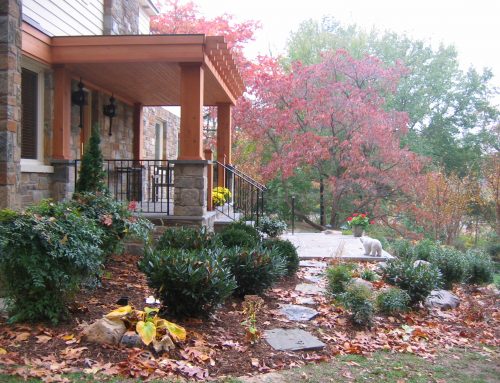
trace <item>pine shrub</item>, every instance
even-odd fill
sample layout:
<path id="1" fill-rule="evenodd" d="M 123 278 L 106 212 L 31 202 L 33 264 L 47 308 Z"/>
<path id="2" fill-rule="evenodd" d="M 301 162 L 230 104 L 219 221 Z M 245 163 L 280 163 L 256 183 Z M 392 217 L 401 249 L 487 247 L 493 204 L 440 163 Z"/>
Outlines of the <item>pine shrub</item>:
<path id="1" fill-rule="evenodd" d="M 364 327 L 370 327 L 372 324 L 374 313 L 373 297 L 370 289 L 365 286 L 354 284 L 349 284 L 343 293 L 339 294 L 337 300 L 347 309 L 351 312 L 351 319 L 354 324 Z"/>
<path id="2" fill-rule="evenodd" d="M 68 316 L 67 306 L 73 295 L 82 284 L 93 287 L 97 283 L 104 258 L 101 248 L 103 232 L 96 222 L 82 215 L 68 203 L 54 203 L 45 200 L 38 206 L 32 207 L 25 212 L 12 215 L 8 218 L 3 214 L 4 219 L 0 223 L 0 272 L 4 277 L 5 289 L 10 302 L 11 322 L 47 320 L 55 324 Z"/>
<path id="3" fill-rule="evenodd" d="M 353 271 L 355 267 L 353 264 L 338 264 L 340 265 L 333 266 L 327 269 L 326 274 L 328 283 L 327 286 L 327 291 L 332 295 L 334 295 L 345 292 L 346 286 L 351 280 L 353 276 Z"/>
<path id="4" fill-rule="evenodd" d="M 465 262 L 466 266 L 464 279 L 466 283 L 471 284 L 484 284 L 489 283 L 493 281 L 494 273 L 494 264 L 489 254 L 483 251 L 479 250 L 471 250 L 466 251 L 465 258 Z"/>
<path id="5" fill-rule="evenodd" d="M 208 231 L 205 227 L 200 228 L 178 227 L 172 227 L 166 229 L 155 246 L 157 250 L 174 249 L 197 250 L 208 248 L 217 248 L 220 242 L 217 235 Z"/>
<path id="6" fill-rule="evenodd" d="M 92 129 L 91 136 L 83 154 L 80 169 L 75 187 L 75 192 L 102 192 L 108 190 L 105 181 L 105 173 L 103 167 L 103 157 L 100 148 L 99 128 L 95 125 Z"/>
<path id="7" fill-rule="evenodd" d="M 395 287 L 381 292 L 377 295 L 376 301 L 376 305 L 379 311 L 388 315 L 392 315 L 405 312 L 409 310 L 410 297 L 407 292 L 399 288 Z"/>
<path id="8" fill-rule="evenodd" d="M 300 260 L 297 252 L 297 248 L 288 240 L 284 240 L 273 238 L 274 239 L 269 239 L 264 242 L 263 246 L 268 249 L 272 249 L 277 251 L 286 261 L 287 273 L 288 275 L 292 275 L 296 273 L 299 267 Z"/>
<path id="9" fill-rule="evenodd" d="M 235 279 L 224 259 L 225 255 L 220 249 L 210 249 L 194 250 L 170 248 L 165 248 L 148 252 L 139 264 L 140 269 L 146 274 L 150 288 L 154 288 L 167 314 L 178 318 L 207 316 L 211 312 L 228 297 L 232 294 L 237 286 Z"/>
<path id="10" fill-rule="evenodd" d="M 388 261 L 384 271 L 384 280 L 391 285 L 399 287 L 407 292 L 410 297 L 410 302 L 412 305 L 424 301 L 431 291 L 440 287 L 442 282 L 441 274 L 437 266 L 432 264 L 428 265 L 420 265 L 416 267 L 413 266 L 414 259 L 408 258 L 406 259 L 392 259 Z"/>
<path id="11" fill-rule="evenodd" d="M 246 295 L 258 295 L 268 288 L 280 278 L 286 274 L 287 270 L 287 262 L 276 249 L 266 249 L 260 245 L 251 249 L 247 249 L 235 247 L 230 249 L 226 252 L 227 260 L 232 273 L 235 277 L 238 286 L 235 292 L 237 296 L 242 297 Z"/>

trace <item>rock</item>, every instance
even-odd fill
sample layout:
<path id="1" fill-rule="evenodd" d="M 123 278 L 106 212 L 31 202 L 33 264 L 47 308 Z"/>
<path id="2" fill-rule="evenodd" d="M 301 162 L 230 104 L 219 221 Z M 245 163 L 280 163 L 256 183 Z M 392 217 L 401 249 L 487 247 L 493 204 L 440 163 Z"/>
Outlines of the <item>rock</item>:
<path id="1" fill-rule="evenodd" d="M 439 308 L 444 310 L 451 309 L 458 307 L 460 303 L 459 297 L 449 291 L 445 290 L 433 290 L 430 294 L 425 301 L 425 306 L 431 308 Z"/>
<path id="2" fill-rule="evenodd" d="M 305 275 L 304 278 L 307 281 L 313 283 L 318 283 L 322 281 L 322 277 L 315 275 Z"/>
<path id="3" fill-rule="evenodd" d="M 373 290 L 373 285 L 372 283 L 361 278 L 353 278 L 349 283 L 349 284 L 359 286 L 364 286 L 368 288 L 369 290 Z"/>
<path id="4" fill-rule="evenodd" d="M 413 263 L 413 267 L 415 268 L 421 266 L 430 266 L 431 264 L 430 262 L 423 260 L 417 260 Z"/>
<path id="5" fill-rule="evenodd" d="M 300 297 L 296 297 L 295 302 L 296 303 L 300 305 L 305 305 L 303 304 L 311 305 L 315 305 L 316 303 L 316 301 L 311 297 L 304 297 L 298 296 Z"/>
<path id="6" fill-rule="evenodd" d="M 131 348 L 140 348 L 144 345 L 139 335 L 134 331 L 128 331 L 123 334 L 123 335 L 120 342 L 120 345 Z"/>
<path id="7" fill-rule="evenodd" d="M 83 331 L 83 336 L 88 342 L 102 344 L 118 344 L 122 338 L 126 330 L 124 323 L 120 320 L 111 320 L 107 318 L 103 318 L 98 320 L 92 324 L 86 327 Z"/>
<path id="8" fill-rule="evenodd" d="M 301 292 L 307 295 L 320 295 L 325 293 L 325 289 L 315 284 L 303 283 L 299 284 L 295 287 L 295 291 Z"/>
<path id="9" fill-rule="evenodd" d="M 300 261 L 299 266 L 303 267 L 307 267 L 318 268 L 323 269 L 327 267 L 327 266 L 326 262 L 314 261 Z"/>
<path id="10" fill-rule="evenodd" d="M 303 350 L 307 351 L 322 350 L 325 346 L 325 344 L 311 334 L 303 330 L 297 329 L 274 329 L 265 331 L 264 336 L 268 344 L 276 350 L 283 351 L 299 351 Z"/>
<path id="11" fill-rule="evenodd" d="M 281 306 L 280 310 L 289 320 L 296 321 L 308 321 L 316 317 L 319 313 L 315 310 L 304 306 L 287 304 Z"/>

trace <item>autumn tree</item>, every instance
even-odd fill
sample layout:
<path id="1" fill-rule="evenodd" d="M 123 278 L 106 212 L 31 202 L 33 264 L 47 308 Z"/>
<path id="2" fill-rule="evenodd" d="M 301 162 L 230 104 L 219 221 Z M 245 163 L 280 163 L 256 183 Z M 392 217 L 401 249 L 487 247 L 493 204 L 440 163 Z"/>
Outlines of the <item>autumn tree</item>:
<path id="1" fill-rule="evenodd" d="M 254 158 L 260 165 L 260 172 L 267 181 L 279 176 L 285 188 L 285 197 L 289 197 L 286 181 L 298 171 L 308 170 L 316 182 L 323 178 L 330 198 L 331 224 L 337 226 L 344 217 L 355 210 L 367 210 L 377 213 L 383 201 L 396 199 L 412 188 L 421 167 L 417 155 L 400 146 L 400 139 L 407 129 L 407 114 L 401 112 L 385 110 L 385 97 L 395 91 L 398 80 L 405 70 L 401 65 L 386 67 L 374 57 L 355 59 L 343 50 L 333 54 L 326 54 L 320 63 L 306 66 L 295 63 L 288 72 L 275 59 L 260 58 L 259 68 L 249 90 L 250 96 L 238 107 L 235 119 L 238 125 L 255 141 L 259 143 L 255 148 Z M 302 218 L 307 219 L 307 214 L 302 214 Z"/>

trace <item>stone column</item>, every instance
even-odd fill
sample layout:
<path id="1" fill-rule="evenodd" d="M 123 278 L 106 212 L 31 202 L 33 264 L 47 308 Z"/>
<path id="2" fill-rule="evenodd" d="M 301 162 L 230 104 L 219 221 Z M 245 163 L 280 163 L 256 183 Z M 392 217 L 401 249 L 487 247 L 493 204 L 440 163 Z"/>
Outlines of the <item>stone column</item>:
<path id="1" fill-rule="evenodd" d="M 0 5 L 0 208 L 19 208 L 20 204 L 19 191 L 19 185 L 21 174 L 20 170 L 21 120 L 21 10 L 22 4 L 21 0 L 1 0 Z"/>
<path id="2" fill-rule="evenodd" d="M 174 186 L 175 190 L 174 197 L 174 216 L 181 217 L 193 217 L 202 218 L 207 212 L 207 169 L 208 161 L 204 160 L 176 160 L 171 162 L 174 164 Z"/>
<path id="3" fill-rule="evenodd" d="M 51 179 L 51 190 L 52 198 L 57 201 L 62 200 L 70 200 L 75 189 L 76 176 L 75 161 L 67 160 L 53 160 L 52 165 L 54 169 L 54 172 Z"/>

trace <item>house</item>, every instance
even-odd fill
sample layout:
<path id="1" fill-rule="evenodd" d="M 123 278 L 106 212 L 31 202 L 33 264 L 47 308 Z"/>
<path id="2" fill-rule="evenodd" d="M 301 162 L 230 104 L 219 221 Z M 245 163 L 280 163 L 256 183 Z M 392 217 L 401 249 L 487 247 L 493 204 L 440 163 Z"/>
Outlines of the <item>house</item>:
<path id="1" fill-rule="evenodd" d="M 248 178 L 232 173 L 231 160 L 231 109 L 244 90 L 244 85 L 233 58 L 222 37 L 199 35 L 149 35 L 149 17 L 158 12 L 150 0 L 4 0 L 0 8 L 0 208 L 20 208 L 44 198 L 62 199 L 71 197 L 78 172 L 79 161 L 93 126 L 99 127 L 109 186 L 116 198 L 138 201 L 141 209 L 155 217 L 175 223 L 211 224 L 214 214 L 210 212 L 213 172 L 219 174 L 215 184 L 226 186 L 231 172 L 231 186 L 237 181 L 246 184 Z M 212 166 L 211 151 L 204 152 L 202 124 L 204 106 L 217 106 L 217 166 Z M 165 106 L 180 106 L 180 118 L 167 111 Z M 259 201 L 259 193 L 250 199 Z"/>

